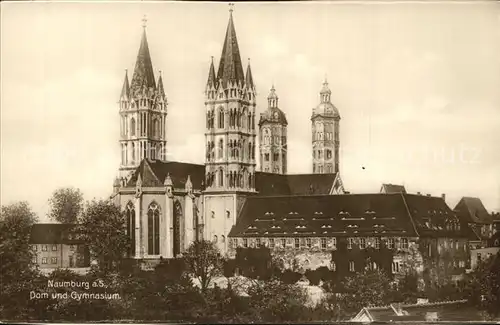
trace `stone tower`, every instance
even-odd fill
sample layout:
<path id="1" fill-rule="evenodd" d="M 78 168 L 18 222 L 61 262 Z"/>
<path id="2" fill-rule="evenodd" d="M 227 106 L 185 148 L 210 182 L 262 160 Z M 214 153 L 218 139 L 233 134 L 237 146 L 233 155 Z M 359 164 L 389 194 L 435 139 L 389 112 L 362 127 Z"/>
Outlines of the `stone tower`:
<path id="1" fill-rule="evenodd" d="M 119 171 L 120 178 L 125 177 L 139 165 L 143 158 L 166 160 L 166 130 L 167 102 L 161 74 L 156 82 L 147 41 L 145 20 L 144 18 L 143 33 L 134 71 L 130 85 L 127 72 L 126 71 L 119 102 L 120 108 L 120 133 L 121 161 Z"/>
<path id="2" fill-rule="evenodd" d="M 237 211 L 243 202 L 246 195 L 255 192 L 255 148 L 256 132 L 255 127 L 256 93 L 249 63 L 244 75 L 233 19 L 232 8 L 230 14 L 218 70 L 216 75 L 213 59 L 210 65 L 205 92 L 206 126 L 206 150 L 205 173 L 204 208 L 204 222 L 205 238 L 209 239 L 216 243 L 222 252 L 227 252 L 227 235 L 236 221 Z"/>
<path id="3" fill-rule="evenodd" d="M 268 107 L 266 111 L 261 114 L 259 122 L 259 138 L 260 160 L 261 171 L 280 174 L 287 174 L 287 120 L 285 115 L 280 109 L 278 105 L 278 98 L 273 84 L 273 86 L 268 97 Z"/>
<path id="4" fill-rule="evenodd" d="M 331 91 L 328 86 L 326 79 L 320 93 L 320 103 L 313 110 L 311 119 L 312 123 L 312 138 L 313 160 L 313 173 L 335 173 L 339 172 L 339 150 L 340 146 L 339 131 L 339 126 L 340 116 L 337 108 L 331 102 Z"/>

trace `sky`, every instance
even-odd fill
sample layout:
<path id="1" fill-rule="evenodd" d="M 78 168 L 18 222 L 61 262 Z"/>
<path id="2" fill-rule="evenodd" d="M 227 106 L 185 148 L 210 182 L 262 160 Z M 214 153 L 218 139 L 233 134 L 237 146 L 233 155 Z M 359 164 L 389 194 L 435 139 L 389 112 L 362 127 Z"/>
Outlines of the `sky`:
<path id="1" fill-rule="evenodd" d="M 452 209 L 461 196 L 480 197 L 488 210 L 500 210 L 500 3 L 478 2 L 376 2 L 236 3 L 233 14 L 243 64 L 249 57 L 258 94 L 257 114 L 266 110 L 269 90 L 274 82 L 281 109 L 288 115 L 289 173 L 312 173 L 311 120 L 312 108 L 319 103 L 319 92 L 326 75 L 332 92 L 332 102 L 340 111 L 341 175 L 345 188 L 352 193 L 378 192 L 382 183 L 404 184 L 408 191 L 440 196 L 443 192 Z M 204 163 L 204 92 L 211 56 L 215 57 L 216 71 L 229 16 L 227 3 L 51 2 L 3 3 L 1 8 L 1 205 L 22 200 L 28 201 L 44 222 L 47 209 L 47 200 L 55 189 L 62 187 L 80 188 L 87 199 L 110 196 L 120 161 L 118 100 L 126 68 L 131 78 L 140 42 L 143 15 L 147 16 L 147 35 L 155 73 L 161 70 L 168 100 L 167 135 L 169 160 Z"/>

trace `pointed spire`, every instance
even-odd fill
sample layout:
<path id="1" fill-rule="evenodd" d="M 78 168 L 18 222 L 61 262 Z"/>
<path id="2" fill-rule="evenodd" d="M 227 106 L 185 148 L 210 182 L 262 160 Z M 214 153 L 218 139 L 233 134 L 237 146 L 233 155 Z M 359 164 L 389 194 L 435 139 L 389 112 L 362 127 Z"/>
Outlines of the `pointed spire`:
<path id="1" fill-rule="evenodd" d="M 215 86 L 216 80 L 214 64 L 213 59 L 214 58 L 212 55 L 211 60 L 211 62 L 209 70 L 209 74 L 207 82 L 207 87 L 210 87 Z"/>
<path id="2" fill-rule="evenodd" d="M 158 94 L 162 99 L 165 98 L 165 94 L 164 89 L 162 78 L 162 72 L 163 71 L 159 70 L 159 76 L 157 85 L 158 93 Z"/>
<path id="3" fill-rule="evenodd" d="M 246 74 L 246 86 L 249 88 L 253 88 L 254 86 L 253 76 L 252 75 L 250 63 L 250 57 L 248 60 L 248 64 Z"/>
<path id="4" fill-rule="evenodd" d="M 129 99 L 130 92 L 130 88 L 128 76 L 128 71 L 129 70 L 125 69 L 125 76 L 120 97 L 120 99 Z"/>
<path id="5" fill-rule="evenodd" d="M 192 191 L 193 187 L 190 176 L 189 174 L 188 176 L 185 184 L 185 188 L 187 192 Z"/>
<path id="6" fill-rule="evenodd" d="M 233 11 L 232 4 L 230 4 L 230 15 L 227 27 L 225 39 L 221 56 L 217 75 L 217 79 L 222 81 L 223 86 L 226 86 L 228 81 L 239 82 L 245 83 L 245 81 L 239 49 L 234 25 L 232 11 Z"/>
<path id="7" fill-rule="evenodd" d="M 142 187 L 142 178 L 140 173 L 139 172 L 136 183 L 136 187 L 138 188 Z"/>
<path id="8" fill-rule="evenodd" d="M 143 22 L 143 32 L 141 42 L 131 83 L 130 87 L 133 95 L 144 86 L 147 88 L 156 88 L 154 75 L 152 63 L 150 55 L 146 33 L 146 20 L 144 17 Z"/>

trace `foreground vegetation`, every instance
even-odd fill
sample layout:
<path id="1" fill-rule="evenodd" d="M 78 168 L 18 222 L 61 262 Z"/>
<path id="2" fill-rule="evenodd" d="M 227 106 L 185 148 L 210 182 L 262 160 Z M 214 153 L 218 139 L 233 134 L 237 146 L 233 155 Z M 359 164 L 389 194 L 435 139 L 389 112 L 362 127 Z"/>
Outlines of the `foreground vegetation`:
<path id="1" fill-rule="evenodd" d="M 37 320 L 54 321 L 111 320 L 115 319 L 142 321 L 150 320 L 204 322 L 289 322 L 346 320 L 365 306 L 388 304 L 395 301 L 411 302 L 430 293 L 421 292 L 415 276 L 409 272 L 395 287 L 392 278 L 382 270 L 374 270 L 341 279 L 326 267 L 300 274 L 291 270 L 282 270 L 273 260 L 268 250 L 264 248 L 239 250 L 235 260 L 225 261 L 211 242 L 197 242 L 190 246 L 182 259 L 163 261 L 147 272 L 135 261 L 122 258 L 130 247 L 125 231 L 125 219 L 117 207 L 107 201 L 93 201 L 74 213 L 83 237 L 89 244 L 93 259 L 98 261 L 85 276 L 66 270 L 57 270 L 48 275 L 42 274 L 32 262 L 33 253 L 29 244 L 30 226 L 38 219 L 26 202 L 2 207 L 0 221 L 0 269 L 1 273 L 0 320 L 30 321 Z M 461 286 L 441 286 L 434 294 L 436 300 L 469 299 L 470 303 L 493 317 L 499 315 L 500 297 L 500 257 L 483 263 Z M 321 285 L 327 294 L 318 304 L 311 304 L 310 298 L 298 281 L 305 278 L 313 285 Z M 49 287 L 49 280 L 53 283 L 88 283 L 90 287 Z M 110 293 L 109 299 L 80 298 L 85 293 Z M 231 277 L 236 270 L 250 280 L 243 286 Z M 214 286 L 214 278 L 223 276 L 230 278 L 225 288 Z M 29 298 L 42 293 L 48 293 L 46 297 Z"/>

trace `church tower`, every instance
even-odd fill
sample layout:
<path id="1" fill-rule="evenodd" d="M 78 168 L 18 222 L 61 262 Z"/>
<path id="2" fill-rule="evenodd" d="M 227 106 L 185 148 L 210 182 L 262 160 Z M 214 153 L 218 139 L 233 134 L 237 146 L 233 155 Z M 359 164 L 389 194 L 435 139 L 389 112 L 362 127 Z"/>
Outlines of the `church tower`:
<path id="1" fill-rule="evenodd" d="M 143 32 L 135 67 L 130 85 L 127 70 L 125 75 L 119 102 L 120 110 L 120 133 L 121 161 L 119 171 L 120 178 L 126 177 L 132 171 L 136 169 L 144 158 L 166 160 L 166 131 L 167 101 L 163 86 L 161 71 L 157 82 L 155 78 L 146 35 L 146 19 L 143 19 Z"/>
<path id="2" fill-rule="evenodd" d="M 311 116 L 312 126 L 313 168 L 313 173 L 339 173 L 339 150 L 340 146 L 339 131 L 339 126 L 340 116 L 337 108 L 331 102 L 331 91 L 328 86 L 326 79 L 320 93 L 320 104 L 313 108 L 312 117 Z"/>
<path id="3" fill-rule="evenodd" d="M 255 192 L 255 146 L 256 134 L 255 127 L 256 93 L 251 70 L 249 62 L 245 75 L 243 68 L 233 20 L 233 12 L 231 7 L 224 43 L 216 75 L 213 59 L 210 65 L 205 92 L 206 125 L 205 140 L 206 147 L 204 205 L 205 236 L 215 242 L 223 253 L 227 251 L 227 236 L 232 226 L 236 221 L 236 216 L 245 196 Z"/>
<path id="4" fill-rule="evenodd" d="M 287 120 L 285 115 L 280 109 L 278 105 L 278 98 L 273 84 L 273 86 L 268 97 L 268 107 L 266 111 L 261 114 L 259 122 L 259 138 L 260 160 L 261 171 L 279 174 L 287 174 Z"/>

